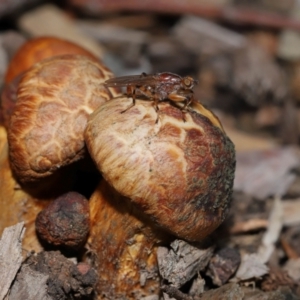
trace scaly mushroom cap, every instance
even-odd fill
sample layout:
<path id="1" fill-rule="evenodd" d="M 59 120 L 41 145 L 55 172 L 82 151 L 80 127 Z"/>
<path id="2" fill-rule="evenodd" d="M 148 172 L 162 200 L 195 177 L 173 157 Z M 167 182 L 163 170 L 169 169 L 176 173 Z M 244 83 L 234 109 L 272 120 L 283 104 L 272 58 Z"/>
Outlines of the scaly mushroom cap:
<path id="1" fill-rule="evenodd" d="M 30 182 L 50 175 L 57 169 L 78 160 L 83 157 L 85 151 L 83 134 L 89 115 L 99 106 L 112 97 L 111 92 L 101 84 L 113 74 L 102 65 L 87 57 L 78 55 L 63 55 L 44 60 L 36 64 L 25 73 L 19 84 L 16 103 L 8 131 L 11 165 L 13 170 L 21 182 Z"/>
<path id="2" fill-rule="evenodd" d="M 124 97 L 109 101 L 97 109 L 90 117 L 85 133 L 88 150 L 105 179 L 121 194 L 131 199 L 133 203 L 159 226 L 181 238 L 193 241 L 200 240 L 217 228 L 224 219 L 227 214 L 232 192 L 235 167 L 235 152 L 233 144 L 224 132 L 217 118 L 200 104 L 196 104 L 195 111 L 185 113 L 186 122 L 183 121 L 181 110 L 168 102 L 159 103 L 159 120 L 156 124 L 157 115 L 151 101 L 137 100 L 135 106 L 122 113 L 132 102 L 130 98 Z"/>
<path id="3" fill-rule="evenodd" d="M 0 124 L 8 128 L 10 118 L 16 102 L 17 94 L 17 89 L 21 78 L 25 71 L 26 71 L 36 63 L 50 57 L 68 54 L 84 55 L 96 61 L 100 61 L 93 54 L 80 46 L 66 40 L 55 37 L 39 37 L 31 39 L 22 45 L 15 54 L 10 62 L 5 75 L 5 83 L 2 92 L 0 102 Z"/>

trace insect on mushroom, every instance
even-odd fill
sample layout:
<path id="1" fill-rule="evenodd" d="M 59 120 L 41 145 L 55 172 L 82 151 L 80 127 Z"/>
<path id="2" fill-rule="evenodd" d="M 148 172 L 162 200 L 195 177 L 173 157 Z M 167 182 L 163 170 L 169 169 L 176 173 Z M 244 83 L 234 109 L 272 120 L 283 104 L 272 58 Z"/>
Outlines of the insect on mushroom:
<path id="1" fill-rule="evenodd" d="M 169 100 L 173 102 L 185 102 L 184 105 L 179 107 L 182 112 L 185 112 L 193 100 L 193 86 L 199 82 L 188 76 L 184 77 L 168 72 L 167 72 L 150 75 L 143 73 L 140 75 L 136 75 L 117 77 L 109 79 L 103 84 L 108 87 L 127 87 L 127 96 L 132 98 L 133 102 L 130 106 L 121 112 L 122 113 L 135 106 L 136 100 L 136 96 L 143 96 L 152 101 L 154 101 L 154 107 L 157 113 L 159 110 L 158 104 L 160 101 Z M 158 122 L 158 115 L 157 116 L 156 123 Z M 182 117 L 185 122 L 183 113 Z"/>

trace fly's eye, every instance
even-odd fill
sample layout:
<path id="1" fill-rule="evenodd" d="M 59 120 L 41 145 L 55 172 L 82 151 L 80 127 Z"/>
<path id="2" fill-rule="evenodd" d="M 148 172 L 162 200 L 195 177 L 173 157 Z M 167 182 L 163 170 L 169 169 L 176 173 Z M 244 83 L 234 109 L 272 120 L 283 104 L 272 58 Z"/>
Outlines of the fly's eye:
<path id="1" fill-rule="evenodd" d="M 192 86 L 193 84 L 192 80 L 189 78 L 184 78 L 183 82 L 186 87 L 188 87 L 188 88 Z"/>

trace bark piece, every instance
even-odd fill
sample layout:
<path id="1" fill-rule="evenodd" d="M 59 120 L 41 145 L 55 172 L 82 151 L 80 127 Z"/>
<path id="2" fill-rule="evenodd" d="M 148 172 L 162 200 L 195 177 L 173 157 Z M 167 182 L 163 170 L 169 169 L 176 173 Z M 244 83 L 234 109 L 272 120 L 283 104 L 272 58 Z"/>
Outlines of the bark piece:
<path id="1" fill-rule="evenodd" d="M 21 265 L 22 261 L 22 244 L 21 242 L 23 238 L 25 230 L 23 221 L 13 226 L 9 227 L 5 229 L 2 235 L 0 242 L 0 300 L 4 299 Z"/>
<path id="2" fill-rule="evenodd" d="M 161 288 L 162 291 L 164 292 L 163 297 L 164 300 L 174 300 L 172 299 L 181 300 L 192 300 L 192 298 L 174 287 L 166 285 L 163 285 Z"/>
<path id="3" fill-rule="evenodd" d="M 53 299 L 68 300 L 77 299 L 82 297 L 91 295 L 93 292 L 93 288 L 97 281 L 97 275 L 95 270 L 86 264 L 84 269 L 81 264 L 76 266 L 72 261 L 61 255 L 59 251 L 50 251 L 46 252 L 41 252 L 38 254 L 29 258 L 27 262 L 32 269 L 50 277 L 47 281 L 48 293 Z"/>
<path id="4" fill-rule="evenodd" d="M 235 146 L 237 153 L 244 151 L 256 151 L 271 150 L 275 148 L 276 142 L 275 140 L 263 138 L 256 135 L 252 135 L 241 130 L 237 129 L 230 124 L 225 124 L 227 123 L 223 122 L 225 131 L 235 145 Z M 223 117 L 222 122 L 224 119 Z"/>
<path id="5" fill-rule="evenodd" d="M 37 4 L 37 3 L 42 1 L 38 0 L 3 0 L 1 1 L 0 12 L 0 17 L 10 15 L 19 11 L 22 9 L 25 9 L 33 5 L 33 4 Z"/>
<path id="6" fill-rule="evenodd" d="M 284 269 L 288 274 L 294 281 L 299 283 L 300 286 L 300 258 L 296 258 L 298 259 L 292 259 L 288 260 L 284 267 Z"/>
<path id="7" fill-rule="evenodd" d="M 234 274 L 238 267 L 240 263 L 240 255 L 238 251 L 234 249 L 230 248 L 224 248 L 220 250 L 211 258 L 210 263 L 209 263 L 207 275 L 209 275 L 212 279 L 214 284 L 219 286 L 224 285 L 233 274 Z"/>
<path id="8" fill-rule="evenodd" d="M 101 57 L 103 53 L 103 49 L 101 47 L 97 42 L 83 34 L 76 27 L 72 21 L 64 12 L 54 5 L 46 4 L 28 12 L 22 15 L 18 22 L 21 29 L 26 32 L 32 36 L 52 36 L 62 38 L 78 44 L 88 50 L 96 56 Z"/>
<path id="9" fill-rule="evenodd" d="M 283 71 L 275 61 L 271 59 L 264 49 L 254 44 L 254 45 L 249 44 L 243 49 L 237 51 L 233 57 L 233 64 L 231 72 L 233 72 L 232 77 L 232 81 L 229 81 L 229 86 L 235 93 L 243 98 L 249 104 L 253 106 L 260 106 L 263 104 L 268 102 L 271 97 L 274 103 L 282 103 L 287 95 L 286 80 L 286 76 Z"/>
<path id="10" fill-rule="evenodd" d="M 21 270 L 17 276 L 16 280 L 11 288 L 8 300 L 22 300 L 26 299 L 43 300 L 52 300 L 53 298 L 48 295 L 47 288 L 47 281 L 49 277 L 48 275 L 42 274 L 33 270 L 26 264 L 22 266 Z"/>
<path id="11" fill-rule="evenodd" d="M 244 293 L 244 298 L 240 298 L 242 299 L 249 300 L 288 300 L 286 299 L 292 300 L 296 300 L 300 298 L 295 295 L 292 292 L 289 288 L 283 287 L 282 287 L 275 291 L 269 292 L 263 292 L 260 290 L 256 288 L 248 287 L 243 287 L 242 289 Z M 211 298 L 215 300 L 221 299 L 220 300 L 226 299 L 224 298 Z"/>
<path id="12" fill-rule="evenodd" d="M 198 276 L 194 279 L 192 284 L 189 290 L 189 295 L 193 297 L 203 294 L 205 286 L 205 281 L 198 273 Z"/>
<path id="13" fill-rule="evenodd" d="M 295 281 L 291 278 L 287 272 L 278 267 L 270 267 L 270 269 L 269 274 L 266 275 L 261 283 L 261 289 L 264 291 L 274 291 L 278 289 L 278 287 L 283 286 L 287 286 L 291 288 L 292 289 L 297 286 L 296 285 L 296 281 Z"/>
<path id="14" fill-rule="evenodd" d="M 191 51 L 197 54 L 202 53 L 212 55 L 212 53 L 219 53 L 225 50 L 230 50 L 230 51 L 244 47 L 247 43 L 247 39 L 242 35 L 218 25 L 214 22 L 207 20 L 194 16 L 186 16 L 179 21 L 176 25 L 173 30 L 173 35 L 181 42 Z"/>
<path id="15" fill-rule="evenodd" d="M 170 249 L 163 247 L 158 247 L 158 261 L 159 269 L 161 276 L 169 282 L 175 287 L 178 288 L 188 281 L 193 277 L 200 271 L 204 269 L 207 265 L 213 253 L 213 248 L 209 247 L 203 248 L 189 244 L 184 241 L 180 240 L 176 240 L 170 244 Z"/>
<path id="16" fill-rule="evenodd" d="M 275 249 L 275 245 L 276 243 L 279 239 L 283 224 L 283 220 L 282 203 L 281 199 L 277 196 L 274 200 L 273 206 L 269 217 L 269 224 L 267 229 L 262 238 L 262 242 L 257 252 L 259 256 L 259 260 L 264 263 L 270 262 L 269 261 L 269 260 L 272 254 Z"/>
<path id="17" fill-rule="evenodd" d="M 206 292 L 202 295 L 201 300 L 212 300 L 210 299 L 219 300 L 239 300 L 244 299 L 244 293 L 241 287 L 237 284 L 233 283 L 229 283 L 217 289 L 213 289 Z"/>
<path id="18" fill-rule="evenodd" d="M 268 273 L 269 269 L 268 268 L 264 263 L 260 261 L 260 257 L 257 253 L 254 253 L 250 254 L 246 254 L 242 256 L 241 263 L 237 272 L 233 280 L 241 281 L 246 280 L 248 280 L 254 278 L 258 278 Z"/>

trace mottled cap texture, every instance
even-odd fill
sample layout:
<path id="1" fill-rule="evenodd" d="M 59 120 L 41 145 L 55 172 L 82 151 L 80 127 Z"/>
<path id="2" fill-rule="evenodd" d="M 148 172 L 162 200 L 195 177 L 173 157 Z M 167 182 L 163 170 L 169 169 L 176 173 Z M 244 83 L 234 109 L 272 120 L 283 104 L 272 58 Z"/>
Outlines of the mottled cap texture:
<path id="1" fill-rule="evenodd" d="M 52 57 L 36 64 L 24 74 L 19 84 L 17 94 L 17 101 L 10 122 L 8 133 L 11 166 L 15 174 L 21 182 L 31 182 L 51 175 L 58 169 L 82 158 L 85 151 L 85 147 L 83 135 L 89 115 L 102 104 L 113 97 L 111 92 L 101 84 L 113 75 L 106 67 L 92 59 L 82 55 L 64 55 Z"/>
<path id="2" fill-rule="evenodd" d="M 183 112 L 172 103 L 166 101 L 159 103 L 158 120 L 152 101 L 137 100 L 135 106 L 122 113 L 132 102 L 131 98 L 123 97 L 106 102 L 91 115 L 85 133 L 85 137 L 88 149 L 91 155 L 103 176 L 119 193 L 131 199 L 133 204 L 144 214 L 150 218 L 154 224 L 179 237 L 191 241 L 199 241 L 208 235 L 218 227 L 227 215 L 232 194 L 235 168 L 235 154 L 234 145 L 224 132 L 218 119 L 208 110 L 199 104 L 187 112 Z"/>

